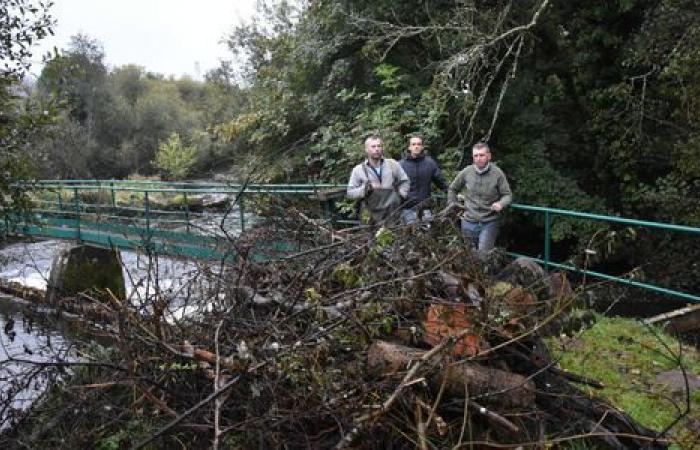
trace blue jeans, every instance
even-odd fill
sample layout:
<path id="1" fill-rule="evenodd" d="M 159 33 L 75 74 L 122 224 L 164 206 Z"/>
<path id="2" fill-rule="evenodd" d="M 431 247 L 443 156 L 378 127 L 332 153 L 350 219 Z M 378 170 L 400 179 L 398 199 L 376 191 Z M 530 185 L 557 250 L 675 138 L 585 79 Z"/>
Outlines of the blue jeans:
<path id="1" fill-rule="evenodd" d="M 493 248 L 500 228 L 500 219 L 484 222 L 477 222 L 469 221 L 465 219 L 461 219 L 461 227 L 463 235 L 469 239 L 474 247 L 478 250 L 479 255 L 483 256 Z"/>
<path id="2" fill-rule="evenodd" d="M 418 208 L 409 208 L 401 210 L 401 216 L 404 223 L 408 225 L 414 223 L 418 221 Z M 433 218 L 432 211 L 428 209 L 422 209 L 422 215 L 421 222 L 427 223 L 431 222 Z"/>

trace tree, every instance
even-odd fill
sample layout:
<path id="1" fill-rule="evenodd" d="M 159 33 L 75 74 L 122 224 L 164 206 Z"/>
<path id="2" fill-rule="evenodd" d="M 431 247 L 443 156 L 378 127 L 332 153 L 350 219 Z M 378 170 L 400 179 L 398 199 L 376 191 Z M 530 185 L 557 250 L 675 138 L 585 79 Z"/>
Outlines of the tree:
<path id="1" fill-rule="evenodd" d="M 43 69 L 38 81 L 39 89 L 45 96 L 53 98 L 65 108 L 73 119 L 86 126 L 90 131 L 100 120 L 99 114 L 102 114 L 110 101 L 109 92 L 105 87 L 108 72 L 104 60 L 105 55 L 101 42 L 82 34 L 78 34 L 72 37 L 68 49 L 61 55 L 48 62 Z"/>
<path id="2" fill-rule="evenodd" d="M 20 179 L 27 179 L 31 173 L 30 166 L 22 150 L 25 143 L 31 135 L 35 135 L 42 125 L 52 120 L 50 111 L 41 107 L 36 110 L 23 108 L 18 93 L 18 87 L 31 63 L 30 59 L 32 55 L 31 46 L 48 34 L 52 32 L 53 21 L 49 13 L 52 2 L 46 2 L 27 0 L 9 0 L 0 3 L 0 60 L 4 66 L 0 71 L 0 150 L 0 209 L 5 215 L 12 209 L 22 209 L 26 204 L 25 191 L 13 187 L 13 182 Z"/>
<path id="3" fill-rule="evenodd" d="M 159 168 L 167 174 L 169 178 L 176 180 L 184 179 L 188 174 L 196 162 L 197 158 L 197 150 L 195 146 L 185 146 L 181 141 L 180 136 L 176 133 L 172 133 L 167 140 L 159 145 L 155 160 L 153 163 L 155 167 Z"/>
<path id="4" fill-rule="evenodd" d="M 174 132 L 182 136 L 192 136 L 206 127 L 206 120 L 223 118 L 216 113 L 225 113 L 231 104 L 235 104 L 235 94 L 192 79 L 167 79 L 157 74 L 146 73 L 142 67 L 127 65 L 109 71 L 104 62 L 105 55 L 99 42 L 87 36 L 79 35 L 73 37 L 68 49 L 44 67 L 38 83 L 40 96 L 55 100 L 62 108 L 62 119 L 52 131 L 52 136 L 65 136 L 65 143 L 58 142 L 61 151 L 66 152 L 64 156 L 48 148 L 46 140 L 37 143 L 33 151 L 42 150 L 49 162 L 43 167 L 61 169 L 59 173 L 71 173 L 75 176 L 103 178 L 122 178 L 132 173 L 151 174 L 154 170 L 152 164 L 159 144 Z M 76 164 L 74 171 L 66 168 L 64 163 L 74 158 L 85 160 L 87 164 Z M 90 144 L 79 148 L 72 144 L 78 142 Z"/>

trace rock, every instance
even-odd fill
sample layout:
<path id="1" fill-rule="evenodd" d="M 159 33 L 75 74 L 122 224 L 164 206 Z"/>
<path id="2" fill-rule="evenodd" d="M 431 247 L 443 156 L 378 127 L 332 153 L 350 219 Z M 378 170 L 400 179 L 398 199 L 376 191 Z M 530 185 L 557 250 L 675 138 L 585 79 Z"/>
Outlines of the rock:
<path id="1" fill-rule="evenodd" d="M 512 285 L 519 285 L 527 288 L 536 282 L 545 278 L 546 274 L 542 267 L 531 259 L 523 257 L 520 257 L 516 259 L 497 274 L 496 279 L 499 281 L 503 281 L 511 284 Z"/>
<path id="2" fill-rule="evenodd" d="M 219 193 L 213 193 L 211 194 L 204 194 L 201 199 L 202 203 L 205 208 L 225 208 L 229 206 L 233 198 L 227 194 Z"/>
<path id="3" fill-rule="evenodd" d="M 685 377 L 682 371 L 678 370 L 670 370 L 672 371 L 661 372 L 656 378 L 657 384 L 666 386 L 672 393 L 676 394 L 685 393 L 686 389 L 686 376 L 687 378 L 687 386 L 691 393 L 697 390 L 700 390 L 700 377 L 694 373 L 686 372 Z"/>

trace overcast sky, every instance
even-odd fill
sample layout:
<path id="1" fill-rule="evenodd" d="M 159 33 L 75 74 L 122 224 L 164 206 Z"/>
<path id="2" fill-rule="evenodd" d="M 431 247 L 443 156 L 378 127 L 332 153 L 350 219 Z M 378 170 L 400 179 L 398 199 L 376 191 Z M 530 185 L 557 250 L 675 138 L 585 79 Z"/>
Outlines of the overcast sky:
<path id="1" fill-rule="evenodd" d="M 35 54 L 32 72 L 36 75 L 41 71 L 40 56 L 55 46 L 60 49 L 67 47 L 71 36 L 81 32 L 103 43 L 107 64 L 111 67 L 132 63 L 145 67 L 149 71 L 176 76 L 189 75 L 198 79 L 210 69 L 216 67 L 220 59 L 231 58 L 225 45 L 219 42 L 239 23 L 249 18 L 254 12 L 255 0 L 55 0 L 51 15 L 58 21 L 55 27 L 55 36 L 43 39 Z"/>

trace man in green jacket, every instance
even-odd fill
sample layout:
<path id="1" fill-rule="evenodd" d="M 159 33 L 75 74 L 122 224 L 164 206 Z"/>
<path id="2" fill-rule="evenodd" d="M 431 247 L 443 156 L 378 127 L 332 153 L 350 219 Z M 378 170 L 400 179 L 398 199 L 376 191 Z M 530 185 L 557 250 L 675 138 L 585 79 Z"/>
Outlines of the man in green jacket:
<path id="1" fill-rule="evenodd" d="M 449 187 L 448 196 L 448 205 L 457 205 L 457 195 L 462 189 L 466 188 L 464 207 L 464 212 L 461 219 L 461 228 L 464 235 L 471 240 L 482 257 L 493 248 L 497 237 L 500 225 L 500 214 L 512 201 L 512 194 L 506 177 L 502 170 L 491 162 L 491 154 L 489 146 L 485 143 L 479 142 L 472 147 L 473 164 L 468 166 L 459 172 Z"/>

